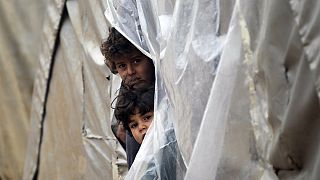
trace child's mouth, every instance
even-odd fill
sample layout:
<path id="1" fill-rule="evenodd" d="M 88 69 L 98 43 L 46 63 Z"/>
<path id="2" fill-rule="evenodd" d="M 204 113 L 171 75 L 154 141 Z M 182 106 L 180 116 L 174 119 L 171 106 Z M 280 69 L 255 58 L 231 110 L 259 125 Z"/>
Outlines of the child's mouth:
<path id="1" fill-rule="evenodd" d="M 130 85 L 128 86 L 133 86 L 138 83 L 139 83 L 140 79 L 141 78 L 134 77 L 126 80 L 127 81 L 126 84 Z"/>

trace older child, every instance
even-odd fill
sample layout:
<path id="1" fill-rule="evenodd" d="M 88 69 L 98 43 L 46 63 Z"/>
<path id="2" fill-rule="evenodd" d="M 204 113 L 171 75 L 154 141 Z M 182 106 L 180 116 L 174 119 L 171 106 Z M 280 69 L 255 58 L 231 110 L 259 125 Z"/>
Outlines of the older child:
<path id="1" fill-rule="evenodd" d="M 138 88 L 145 84 L 154 84 L 155 78 L 154 65 L 151 59 L 149 58 L 141 52 L 128 40 L 120 33 L 114 28 L 110 28 L 110 32 L 107 40 L 102 43 L 100 49 L 105 58 L 105 64 L 108 66 L 112 73 L 116 74 L 119 73 L 124 85 L 130 88 Z"/>

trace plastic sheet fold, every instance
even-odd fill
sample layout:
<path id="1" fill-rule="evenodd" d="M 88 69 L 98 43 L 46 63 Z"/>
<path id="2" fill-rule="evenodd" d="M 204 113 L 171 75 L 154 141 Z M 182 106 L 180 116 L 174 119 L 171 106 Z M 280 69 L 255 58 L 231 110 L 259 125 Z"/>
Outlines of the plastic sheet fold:
<path id="1" fill-rule="evenodd" d="M 162 140 L 170 137 L 166 132 L 173 128 L 178 145 L 178 153 L 166 152 L 176 158 L 174 162 L 182 173 L 171 174 L 172 179 L 285 179 L 317 178 L 317 172 L 311 169 L 317 168 L 317 160 L 307 160 L 309 156 L 304 155 L 317 151 L 317 137 L 311 127 L 319 124 L 319 105 L 317 76 L 318 62 L 315 47 L 319 41 L 310 37 L 316 34 L 312 29 L 317 26 L 316 15 L 318 11 L 315 1 L 306 3 L 294 1 L 244 1 L 240 0 L 224 2 L 218 1 L 149 1 L 137 0 L 136 4 L 139 17 L 135 19 L 141 26 L 142 33 L 147 42 L 149 52 L 156 66 L 157 82 L 155 104 L 155 117 L 153 125 L 148 132 L 134 163 L 126 179 L 141 179 L 153 169 L 159 179 L 167 177 L 161 170 L 161 161 L 157 154 L 167 144 Z M 157 163 L 152 169 L 147 165 L 155 159 Z M 136 46 L 143 48 L 142 42 L 137 42 Z M 307 10 L 312 5 L 314 14 Z M 118 23 L 127 23 L 119 20 L 115 25 L 121 27 Z M 125 8 L 135 8 L 119 3 Z M 107 20 L 111 14 L 106 12 Z M 298 147 L 308 148 L 304 151 Z M 180 154 L 183 161 L 179 161 Z"/>

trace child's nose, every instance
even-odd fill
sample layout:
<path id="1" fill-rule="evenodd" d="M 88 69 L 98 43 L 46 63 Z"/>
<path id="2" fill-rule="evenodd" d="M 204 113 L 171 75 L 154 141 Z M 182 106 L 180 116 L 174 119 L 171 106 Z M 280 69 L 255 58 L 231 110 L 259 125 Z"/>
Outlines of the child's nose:
<path id="1" fill-rule="evenodd" d="M 131 75 L 135 73 L 135 69 L 130 63 L 127 68 L 127 74 L 130 75 Z"/>
<path id="2" fill-rule="evenodd" d="M 141 123 L 140 125 L 139 123 L 139 128 L 140 132 L 146 131 L 147 130 L 147 126 L 143 123 Z"/>

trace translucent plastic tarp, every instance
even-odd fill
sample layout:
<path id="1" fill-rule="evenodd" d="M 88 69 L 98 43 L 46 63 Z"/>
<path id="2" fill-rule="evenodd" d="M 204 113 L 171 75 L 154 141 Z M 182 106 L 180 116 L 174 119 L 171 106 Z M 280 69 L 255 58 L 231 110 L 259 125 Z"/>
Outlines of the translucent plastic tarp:
<path id="1" fill-rule="evenodd" d="M 126 178 L 130 179 L 153 178 L 164 179 L 169 178 L 178 179 L 319 179 L 319 133 L 318 129 L 320 121 L 319 100 L 319 27 L 319 2 L 314 0 L 306 2 L 294 1 L 247 1 L 243 0 L 231 1 L 207 1 L 203 0 L 165 1 L 115 1 L 109 0 L 105 14 L 108 21 L 140 48 L 145 50 L 155 63 L 157 81 L 155 101 L 155 117 L 133 165 Z M 136 37 L 146 41 L 147 47 Z M 166 161 L 168 157 L 172 158 L 170 162 Z M 177 167 L 172 170 L 172 163 Z"/>
<path id="2" fill-rule="evenodd" d="M 155 117 L 153 126 L 149 130 L 132 167 L 126 179 L 156 178 L 161 179 L 166 179 L 176 177 L 179 179 L 183 178 L 192 150 L 206 105 L 210 91 L 215 75 L 223 43 L 224 36 L 217 37 L 218 31 L 217 23 L 218 21 L 218 2 L 212 1 L 201 4 L 191 1 L 178 2 L 172 1 L 163 1 L 159 2 L 151 1 L 140 1 L 128 3 L 128 1 L 121 1 L 116 3 L 112 1 L 108 1 L 109 5 L 105 13 L 107 18 L 120 32 L 125 33 L 130 29 L 137 29 L 138 34 L 134 35 L 130 34 L 131 30 L 126 35 L 130 38 L 132 35 L 131 41 L 149 53 L 147 55 L 153 59 L 155 63 L 157 74 L 157 81 Z M 204 10 L 200 13 L 193 14 L 184 12 L 192 12 L 194 7 L 195 11 L 198 7 Z M 146 39 L 148 48 L 144 48 L 144 41 L 137 41 L 139 36 L 143 36 L 142 40 Z M 138 11 L 139 18 L 125 18 L 128 16 L 137 14 Z M 173 18 L 173 12 L 174 8 L 183 9 L 177 12 Z M 181 148 L 179 149 L 176 138 L 175 133 L 178 134 L 178 141 Z M 186 28 L 175 28 L 183 24 Z M 213 14 L 209 17 L 205 14 Z M 176 119 L 184 119 L 180 122 Z M 140 27 L 142 31 L 138 31 Z M 175 33 L 171 33 L 174 29 Z M 211 51 L 214 47 L 215 51 Z"/>

